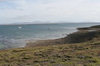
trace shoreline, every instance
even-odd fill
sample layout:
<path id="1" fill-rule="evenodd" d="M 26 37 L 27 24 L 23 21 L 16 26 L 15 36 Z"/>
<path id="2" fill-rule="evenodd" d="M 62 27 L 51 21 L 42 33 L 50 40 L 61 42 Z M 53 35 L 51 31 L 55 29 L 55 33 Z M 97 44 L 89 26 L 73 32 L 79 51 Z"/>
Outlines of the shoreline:
<path id="1" fill-rule="evenodd" d="M 81 31 L 72 33 L 70 34 L 66 37 L 58 39 L 52 40 L 41 40 L 37 42 L 35 42 L 35 46 L 34 43 L 34 42 L 28 44 L 28 46 L 21 48 L 15 48 L 7 50 L 0 50 L 0 66 L 20 66 L 18 65 L 23 66 L 28 66 L 26 65 L 33 66 L 44 66 L 42 65 L 49 66 L 56 66 L 60 65 L 65 66 L 74 66 L 72 65 L 79 66 L 77 65 L 82 66 L 92 66 L 90 65 L 95 66 L 100 65 L 100 30 L 96 31 L 92 31 L 82 30 Z M 37 46 L 36 44 L 37 43 Z"/>
<path id="2" fill-rule="evenodd" d="M 30 47 L 43 46 L 56 45 L 66 44 L 79 43 L 89 41 L 93 39 L 95 39 L 93 38 L 97 36 L 100 31 L 100 28 L 98 26 L 100 26 L 100 25 L 95 25 L 97 26 L 92 26 L 88 27 L 77 28 L 77 31 L 69 34 L 69 35 L 66 36 L 62 38 L 54 39 L 40 40 L 27 42 L 26 46 L 24 47 Z M 83 36 L 83 42 L 80 37 Z M 77 39 L 81 40 L 78 42 Z M 93 37 L 90 36 L 92 35 Z M 91 35 L 89 35 L 90 33 Z M 95 35 L 96 33 L 97 35 Z M 86 36 L 85 37 L 85 35 L 86 35 Z M 93 36 L 93 35 L 94 35 L 95 36 Z M 75 38 L 75 36 L 76 36 L 76 37 Z M 78 38 L 78 36 L 79 36 L 79 37 Z M 88 38 L 88 39 L 87 40 L 87 38 Z"/>
<path id="3" fill-rule="evenodd" d="M 54 39 L 42 40 L 30 41 L 27 43 L 25 47 L 33 47 L 40 46 L 44 46 L 55 45 L 62 44 L 63 38 L 57 38 L 59 39 Z"/>
<path id="4" fill-rule="evenodd" d="M 22 41 L 26 44 L 24 46 L 16 47 L 14 48 L 21 48 L 26 47 L 30 47 L 43 46 L 56 45 L 63 44 L 67 44 L 65 43 L 69 44 L 71 44 L 66 42 L 67 37 L 67 34 L 64 38 L 64 36 L 60 38 L 56 38 L 48 39 L 50 38 L 46 39 L 42 39 L 34 40 L 35 39 L 26 40 Z M 91 27 L 92 27 L 93 31 L 94 29 L 94 27 L 100 26 L 98 25 L 94 26 L 86 27 L 79 28 L 75 28 L 78 29 L 76 31 L 69 34 L 68 35 L 70 35 L 76 33 L 76 34 L 80 32 L 87 32 L 88 31 L 93 32 L 91 29 Z M 6 48 L 9 49 L 14 49 L 12 48 Z M 97 27 L 95 30 L 97 29 L 98 31 Z M 84 28 L 85 28 L 85 29 L 84 30 Z M 87 29 L 88 29 L 88 30 L 87 31 Z M 73 41 L 73 43 L 74 43 L 74 42 Z"/>

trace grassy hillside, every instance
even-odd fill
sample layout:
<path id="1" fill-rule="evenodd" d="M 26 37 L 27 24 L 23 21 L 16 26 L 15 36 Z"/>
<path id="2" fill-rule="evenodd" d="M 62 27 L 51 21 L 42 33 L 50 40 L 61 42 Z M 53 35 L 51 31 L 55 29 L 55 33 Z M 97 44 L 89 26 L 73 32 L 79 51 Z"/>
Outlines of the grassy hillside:
<path id="1" fill-rule="evenodd" d="M 1 50 L 0 53 L 0 66 L 100 66 L 100 41 L 96 39 L 94 41 L 84 42 L 86 43 L 70 44 L 55 45 L 49 46 L 34 47 L 28 48 L 20 48 L 8 50 Z"/>
<path id="2" fill-rule="evenodd" d="M 78 43 L 85 42 L 95 39 L 93 38 L 97 38 L 100 37 L 100 31 L 99 30 L 97 31 L 80 31 L 70 34 L 66 37 L 64 39 L 66 44 L 67 43 Z"/>

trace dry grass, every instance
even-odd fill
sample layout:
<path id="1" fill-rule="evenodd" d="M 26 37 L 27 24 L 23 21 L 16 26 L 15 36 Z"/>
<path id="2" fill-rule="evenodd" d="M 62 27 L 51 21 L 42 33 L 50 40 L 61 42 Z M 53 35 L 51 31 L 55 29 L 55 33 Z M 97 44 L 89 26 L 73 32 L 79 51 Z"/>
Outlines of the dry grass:
<path id="1" fill-rule="evenodd" d="M 98 40 L 94 40 L 96 41 L 91 41 L 83 43 L 73 44 L 67 44 L 57 45 L 45 46 L 35 47 L 23 48 L 19 48 L 8 50 L 6 50 L 0 51 L 0 66 L 100 66 L 100 41 Z"/>

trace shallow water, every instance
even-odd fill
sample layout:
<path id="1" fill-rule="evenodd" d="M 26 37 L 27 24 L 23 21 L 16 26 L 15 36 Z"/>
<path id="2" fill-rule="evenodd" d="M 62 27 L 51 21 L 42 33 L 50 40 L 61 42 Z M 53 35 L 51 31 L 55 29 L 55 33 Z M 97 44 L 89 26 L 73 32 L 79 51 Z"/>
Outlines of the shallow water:
<path id="1" fill-rule="evenodd" d="M 37 24 L 23 25 L 0 25 L 0 49 L 10 48 L 23 47 L 26 45 L 26 41 L 29 40 L 34 40 L 49 39 L 54 39 L 63 37 L 70 33 L 77 31 L 76 28 L 79 27 L 87 27 L 95 25 L 100 25 L 100 23 L 62 23 L 58 24 Z"/>

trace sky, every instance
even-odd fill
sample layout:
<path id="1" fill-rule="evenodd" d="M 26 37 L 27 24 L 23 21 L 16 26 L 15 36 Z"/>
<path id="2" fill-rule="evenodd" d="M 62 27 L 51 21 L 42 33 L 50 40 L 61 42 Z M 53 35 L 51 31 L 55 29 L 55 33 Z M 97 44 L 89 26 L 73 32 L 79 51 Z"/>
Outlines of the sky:
<path id="1" fill-rule="evenodd" d="M 18 23 L 30 22 L 35 23 L 44 23 L 44 22 L 48 23 L 51 22 L 49 23 L 58 22 L 100 22 L 100 0 L 0 0 L 0 24 Z"/>

